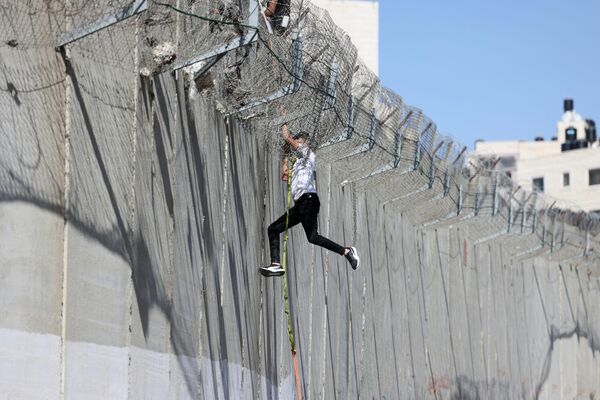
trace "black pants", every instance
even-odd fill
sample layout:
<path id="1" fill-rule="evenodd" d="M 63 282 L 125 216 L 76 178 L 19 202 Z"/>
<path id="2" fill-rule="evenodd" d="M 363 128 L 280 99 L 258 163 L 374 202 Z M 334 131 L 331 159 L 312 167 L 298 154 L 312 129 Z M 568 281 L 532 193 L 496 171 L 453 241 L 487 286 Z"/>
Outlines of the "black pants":
<path id="1" fill-rule="evenodd" d="M 288 227 L 290 228 L 301 223 L 305 231 L 308 241 L 313 244 L 320 246 L 339 254 L 343 255 L 345 248 L 330 240 L 318 234 L 318 221 L 317 219 L 320 206 L 320 202 L 316 193 L 306 193 L 300 197 L 290 209 L 289 214 Z M 280 235 L 285 229 L 287 212 L 285 213 L 268 227 L 268 233 L 270 245 L 271 262 L 280 263 Z"/>

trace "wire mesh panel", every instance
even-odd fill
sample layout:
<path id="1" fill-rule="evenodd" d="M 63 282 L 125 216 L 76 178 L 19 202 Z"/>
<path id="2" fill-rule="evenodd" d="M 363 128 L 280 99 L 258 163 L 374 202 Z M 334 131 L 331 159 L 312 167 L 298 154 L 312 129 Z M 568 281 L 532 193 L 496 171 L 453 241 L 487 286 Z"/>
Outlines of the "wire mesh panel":
<path id="1" fill-rule="evenodd" d="M 53 47 L 55 40 L 55 34 L 65 29 L 65 18 L 69 16 L 75 17 L 83 11 L 75 8 L 67 8 L 67 4 L 61 0 L 52 0 L 40 1 L 28 0 L 18 1 L 2 0 L 0 4 L 0 46 L 24 49 L 34 48 Z"/>
<path id="2" fill-rule="evenodd" d="M 97 26 L 109 16 L 117 17 L 119 23 L 92 32 L 69 48 L 73 54 L 107 66 L 149 75 L 172 71 L 185 80 L 190 96 L 200 93 L 214 98 L 217 108 L 230 117 L 239 119 L 273 151 L 282 152 L 281 125 L 287 124 L 292 133 L 306 132 L 321 164 L 331 163 L 334 183 L 350 184 L 356 192 L 370 191 L 391 209 L 398 211 L 411 210 L 413 220 L 423 224 L 436 223 L 448 218 L 473 219 L 471 231 L 484 238 L 496 234 L 536 236 L 543 247 L 550 246 L 550 252 L 561 251 L 561 257 L 570 257 L 572 253 L 593 255 L 598 222 L 587 214 L 567 211 L 571 206 L 522 189 L 496 167 L 500 159 L 471 157 L 457 140 L 439 133 L 435 124 L 421 111 L 404 103 L 401 97 L 382 86 L 379 80 L 357 57 L 357 52 L 349 37 L 335 25 L 326 11 L 306 1 L 295 0 L 272 16 L 264 16 L 266 2 L 251 0 L 186 1 L 164 0 L 106 0 L 90 3 L 82 0 L 42 2 L 3 2 L 2 45 L 27 47 L 52 46 L 56 39 L 83 26 Z M 25 19 L 42 16 L 44 20 L 31 30 L 16 30 L 14 25 Z M 110 84 L 100 80 L 95 83 L 111 90 Z M 132 7 L 145 7 L 141 12 L 131 13 Z M 130 107 L 130 103 L 124 100 L 122 107 Z"/>
<path id="3" fill-rule="evenodd" d="M 106 0 L 91 2 L 81 0 L 0 2 L 0 48 L 18 55 L 41 48 L 49 49 L 66 42 L 65 56 L 78 60 L 79 91 L 92 92 L 86 85 L 104 88 L 100 93 L 121 91 L 109 77 L 117 71 L 148 76 L 174 70 L 178 79 L 185 79 L 190 96 L 200 94 L 212 97 L 223 114 L 242 121 L 273 151 L 282 152 L 281 125 L 287 124 L 292 132 L 307 132 L 320 163 L 331 163 L 334 183 L 348 184 L 357 192 L 370 191 L 391 209 L 399 212 L 410 209 L 417 224 L 437 223 L 448 218 L 471 219 L 471 231 L 482 239 L 499 235 L 523 235 L 559 259 L 596 256 L 599 228 L 598 217 L 578 211 L 573 205 L 522 189 L 497 167 L 501 159 L 472 157 L 456 139 L 439 133 L 435 124 L 421 111 L 405 103 L 400 96 L 382 86 L 378 78 L 358 59 L 356 49 L 347 34 L 335 25 L 326 11 L 306 1 L 293 0 L 288 9 L 273 17 L 264 17 L 265 3 L 253 0 L 184 1 L 166 0 Z M 13 79 L 5 89 L 18 98 L 32 88 L 49 87 L 63 81 L 40 66 L 33 66 L 21 80 L 13 62 L 2 66 Z M 125 90 L 121 94 L 95 99 L 108 107 L 133 110 L 132 90 Z M 105 74 L 88 74 L 83 60 L 100 65 Z M 9 118 L 10 107 L 2 107 L 3 117 Z M 518 249 L 515 254 L 527 254 L 527 249 Z"/>

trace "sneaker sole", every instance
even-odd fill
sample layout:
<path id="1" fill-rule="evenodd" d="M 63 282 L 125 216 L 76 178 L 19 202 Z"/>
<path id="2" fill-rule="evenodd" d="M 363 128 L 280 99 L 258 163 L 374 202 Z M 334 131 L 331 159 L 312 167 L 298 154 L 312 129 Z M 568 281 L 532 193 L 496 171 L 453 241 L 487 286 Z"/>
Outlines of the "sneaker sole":
<path id="1" fill-rule="evenodd" d="M 258 268 L 259 273 L 263 276 L 266 277 L 272 277 L 281 276 L 285 274 L 285 271 L 280 271 L 276 272 L 268 270 L 262 268 Z"/>
<path id="2" fill-rule="evenodd" d="M 353 270 L 357 270 L 359 268 L 360 262 L 360 256 L 359 258 L 358 253 L 355 247 L 350 247 L 352 250 L 356 258 L 357 262 L 357 264 L 355 268 L 353 268 Z"/>

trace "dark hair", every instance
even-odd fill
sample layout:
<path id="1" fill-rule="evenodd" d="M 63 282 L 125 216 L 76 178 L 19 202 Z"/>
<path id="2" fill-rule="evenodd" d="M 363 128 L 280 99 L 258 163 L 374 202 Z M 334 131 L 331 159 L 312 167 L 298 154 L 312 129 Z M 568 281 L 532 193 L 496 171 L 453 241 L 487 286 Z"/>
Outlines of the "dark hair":
<path id="1" fill-rule="evenodd" d="M 308 141 L 310 137 L 310 135 L 305 131 L 299 131 L 293 135 L 294 139 L 303 139 L 306 141 Z"/>

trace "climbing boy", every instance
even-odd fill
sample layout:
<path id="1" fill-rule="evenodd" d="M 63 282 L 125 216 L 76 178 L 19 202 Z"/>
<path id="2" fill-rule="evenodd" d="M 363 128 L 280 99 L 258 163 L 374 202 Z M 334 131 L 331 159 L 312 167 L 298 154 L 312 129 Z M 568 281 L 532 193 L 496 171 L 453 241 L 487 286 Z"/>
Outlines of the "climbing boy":
<path id="1" fill-rule="evenodd" d="M 289 23 L 290 11 L 290 0 L 269 0 L 266 8 L 263 14 L 270 19 L 272 25 L 279 34 L 283 34 L 287 28 Z"/>
<path id="2" fill-rule="evenodd" d="M 308 142 L 308 134 L 300 132 L 292 136 L 287 125 L 283 124 L 281 136 L 290 148 L 292 154 L 297 158 L 292 168 L 291 191 L 295 204 L 285 213 L 268 227 L 268 233 L 270 245 L 271 265 L 258 269 L 263 276 L 282 276 L 285 272 L 280 263 L 280 235 L 286 228 L 286 218 L 288 229 L 301 223 L 310 243 L 323 247 L 340 255 L 345 256 L 355 271 L 359 265 L 359 257 L 355 247 L 344 247 L 318 234 L 318 214 L 320 206 L 319 198 L 316 192 L 314 179 L 315 173 L 315 154 L 310 148 Z M 281 180 L 288 182 L 288 160 L 286 156 L 282 161 Z"/>

